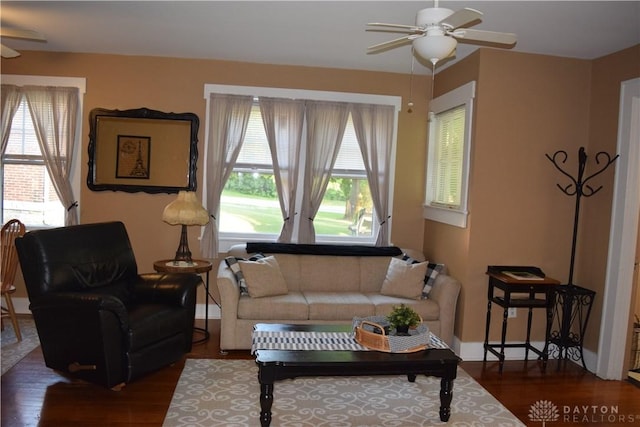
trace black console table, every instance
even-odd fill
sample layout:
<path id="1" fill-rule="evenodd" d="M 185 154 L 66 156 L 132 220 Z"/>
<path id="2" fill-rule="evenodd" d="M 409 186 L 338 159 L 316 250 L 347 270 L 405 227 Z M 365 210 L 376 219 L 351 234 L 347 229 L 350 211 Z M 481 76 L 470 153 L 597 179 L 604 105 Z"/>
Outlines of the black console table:
<path id="1" fill-rule="evenodd" d="M 553 318 L 553 330 L 549 336 L 550 354 L 560 360 L 567 359 L 581 362 L 585 371 L 587 368 L 584 360 L 583 343 L 586 329 L 595 295 L 594 291 L 575 285 L 569 285 L 557 286 L 556 293 L 556 301 Z"/>
<path id="2" fill-rule="evenodd" d="M 488 297 L 484 349 L 484 359 L 485 363 L 489 351 L 499 359 L 499 372 L 502 373 L 505 356 L 505 348 L 525 348 L 525 360 L 527 360 L 529 351 L 536 353 L 542 359 L 544 371 L 548 358 L 548 339 L 552 324 L 556 287 L 560 282 L 543 274 L 538 268 L 530 267 L 489 266 L 487 273 L 489 277 L 488 288 Z M 508 313 L 509 308 L 528 308 L 526 338 L 524 343 L 505 343 L 506 337 Z M 532 321 L 533 308 L 545 309 L 546 326 L 545 333 L 545 344 L 543 349 L 537 349 L 530 343 L 530 336 Z M 489 343 L 489 337 L 491 318 L 491 308 L 494 303 L 503 308 L 502 329 L 500 343 Z M 535 271 L 540 276 L 532 280 L 512 278 L 503 272 L 519 270 L 524 271 Z M 496 294 L 496 290 L 503 291 Z"/>

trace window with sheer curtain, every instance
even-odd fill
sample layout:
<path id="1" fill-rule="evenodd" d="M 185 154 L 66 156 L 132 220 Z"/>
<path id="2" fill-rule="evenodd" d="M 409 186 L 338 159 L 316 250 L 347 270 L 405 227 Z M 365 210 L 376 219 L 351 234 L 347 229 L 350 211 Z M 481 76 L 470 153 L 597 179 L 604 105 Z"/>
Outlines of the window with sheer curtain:
<path id="1" fill-rule="evenodd" d="M 425 218 L 461 227 L 466 227 L 468 187 L 473 99 L 475 95 L 475 82 L 470 82 L 433 100 L 430 109 L 427 172 L 426 193 L 424 214 Z"/>
<path id="2" fill-rule="evenodd" d="M 26 100 L 23 97 L 13 119 L 6 150 L 2 157 L 3 172 L 2 177 L 2 223 L 14 218 L 21 220 L 26 226 L 34 228 L 63 226 L 65 210 L 52 184 L 47 171 Z"/>
<path id="3" fill-rule="evenodd" d="M 214 108 L 212 93 L 226 92 L 245 94 L 248 108 L 244 133 L 237 137 L 237 157 L 231 160 L 231 170 L 221 192 L 218 209 L 212 209 L 212 203 L 204 203 L 214 216 L 217 229 L 207 238 L 205 233 L 205 245 L 211 245 L 217 230 L 221 249 L 225 250 L 234 243 L 255 240 L 307 243 L 316 242 L 375 243 L 380 239 L 387 239 L 389 226 L 387 222 L 391 195 L 392 157 L 394 150 L 398 99 L 394 97 L 280 89 L 236 87 L 211 85 L 205 95 L 210 103 L 207 109 Z M 376 137 L 385 143 L 385 148 L 365 149 L 365 153 L 372 150 L 389 163 L 385 166 L 373 165 L 365 159 L 361 145 L 377 144 Z M 363 104 L 353 105 L 355 101 L 386 102 L 391 110 L 381 115 L 391 117 L 390 121 L 381 120 Z M 374 174 L 387 176 L 383 193 L 384 203 L 372 196 L 370 180 Z M 213 136 L 206 141 L 207 150 L 216 150 L 211 145 L 218 136 Z M 322 152 L 312 148 L 327 143 Z M 376 121 L 382 121 L 381 130 L 376 130 Z M 213 119 L 208 118 L 207 126 L 212 126 Z M 328 116 L 337 121 L 326 122 Z M 386 232 L 380 237 L 382 227 Z"/>
<path id="4" fill-rule="evenodd" d="M 74 224 L 78 219 L 78 197 L 81 184 L 80 173 L 80 162 L 74 161 L 74 155 L 79 154 L 79 143 L 80 119 L 82 115 L 82 95 L 85 89 L 85 80 L 81 78 L 35 76 L 3 75 L 2 112 L 3 126 L 0 181 L 2 186 L 1 211 L 3 223 L 12 218 L 20 219 L 29 228 L 46 228 Z"/>

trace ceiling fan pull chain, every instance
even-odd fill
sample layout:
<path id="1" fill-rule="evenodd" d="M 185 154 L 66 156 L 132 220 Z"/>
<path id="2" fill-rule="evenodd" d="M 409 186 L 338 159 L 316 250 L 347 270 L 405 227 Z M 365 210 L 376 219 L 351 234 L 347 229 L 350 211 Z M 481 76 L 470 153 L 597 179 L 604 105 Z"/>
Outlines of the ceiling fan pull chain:
<path id="1" fill-rule="evenodd" d="M 435 73 L 436 61 L 433 60 L 431 61 L 432 65 L 432 76 L 431 87 L 430 100 L 432 101 L 434 98 L 434 89 Z"/>
<path id="2" fill-rule="evenodd" d="M 414 65 L 415 61 L 414 50 L 412 46 L 411 51 L 412 55 L 411 56 L 411 69 L 410 80 L 409 97 L 409 101 L 407 105 L 408 106 L 407 111 L 407 113 L 412 113 L 414 104 L 413 101 L 413 97 L 412 93 L 413 83 Z"/>

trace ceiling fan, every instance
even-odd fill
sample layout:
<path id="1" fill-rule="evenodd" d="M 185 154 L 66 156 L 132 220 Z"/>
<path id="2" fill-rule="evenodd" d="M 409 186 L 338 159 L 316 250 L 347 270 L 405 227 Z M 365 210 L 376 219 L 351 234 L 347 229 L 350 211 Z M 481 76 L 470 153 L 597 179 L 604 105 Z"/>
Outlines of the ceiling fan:
<path id="1" fill-rule="evenodd" d="M 438 7 L 438 0 L 434 0 L 434 8 L 426 8 L 418 11 L 415 25 L 408 25 L 384 23 L 368 23 L 368 30 L 375 28 L 382 28 L 388 32 L 409 33 L 401 37 L 368 47 L 368 53 L 377 53 L 411 41 L 415 52 L 432 63 L 434 68 L 437 62 L 454 55 L 458 40 L 462 42 L 480 42 L 489 43 L 493 46 L 507 48 L 512 48 L 517 40 L 516 34 L 479 30 L 473 30 L 465 27 L 477 24 L 483 16 L 482 12 L 470 8 L 466 8 L 455 11 L 445 8 Z"/>
<path id="2" fill-rule="evenodd" d="M 36 31 L 12 28 L 0 28 L 0 38 L 6 38 L 23 39 L 28 40 L 41 41 L 45 42 L 46 38 L 41 34 Z M 20 56 L 20 53 L 13 49 L 3 44 L 0 44 L 0 53 L 3 58 L 12 58 Z"/>

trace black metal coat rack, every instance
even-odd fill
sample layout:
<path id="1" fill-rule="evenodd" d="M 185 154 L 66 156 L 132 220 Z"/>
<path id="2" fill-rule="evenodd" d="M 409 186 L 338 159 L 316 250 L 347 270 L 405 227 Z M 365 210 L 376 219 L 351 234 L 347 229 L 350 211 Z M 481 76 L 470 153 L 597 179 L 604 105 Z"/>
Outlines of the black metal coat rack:
<path id="1" fill-rule="evenodd" d="M 612 157 L 606 152 L 598 152 L 595 157 L 596 163 L 599 167 L 595 172 L 588 176 L 584 175 L 588 157 L 583 147 L 579 147 L 578 156 L 578 168 L 577 177 L 573 176 L 562 168 L 568 158 L 566 151 L 560 150 L 555 152 L 552 156 L 544 154 L 559 171 L 570 179 L 570 183 L 565 186 L 557 185 L 563 193 L 569 196 L 575 196 L 575 208 L 568 284 L 559 286 L 556 293 L 557 297 L 554 318 L 559 330 L 551 332 L 549 339 L 550 343 L 556 346 L 559 359 L 571 357 L 573 361 L 581 360 L 584 368 L 586 369 L 583 352 L 584 335 L 595 295 L 594 291 L 573 284 L 573 278 L 581 198 L 593 196 L 602 189 L 602 185 L 595 188 L 587 184 L 591 179 L 605 171 L 620 155 Z M 573 330 L 577 328 L 577 333 Z"/>
<path id="2" fill-rule="evenodd" d="M 606 160 L 597 171 L 585 178 L 584 175 L 587 159 L 588 157 L 583 147 L 580 147 L 578 154 L 578 170 L 577 177 L 574 177 L 564 170 L 560 163 L 564 164 L 568 158 L 566 151 L 560 150 L 555 152 L 553 156 L 546 154 L 545 155 L 561 173 L 568 177 L 571 182 L 563 188 L 560 184 L 556 184 L 564 194 L 571 196 L 576 196 L 571 255 L 568 284 L 573 284 L 573 276 L 575 257 L 577 237 L 581 197 L 591 197 L 601 190 L 602 186 L 594 188 L 587 184 L 591 179 L 603 172 L 620 156 L 618 154 L 612 158 L 607 152 L 598 152 L 596 155 L 596 164 L 600 165 L 603 158 Z M 560 161 L 558 157 L 564 157 Z"/>

